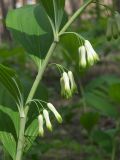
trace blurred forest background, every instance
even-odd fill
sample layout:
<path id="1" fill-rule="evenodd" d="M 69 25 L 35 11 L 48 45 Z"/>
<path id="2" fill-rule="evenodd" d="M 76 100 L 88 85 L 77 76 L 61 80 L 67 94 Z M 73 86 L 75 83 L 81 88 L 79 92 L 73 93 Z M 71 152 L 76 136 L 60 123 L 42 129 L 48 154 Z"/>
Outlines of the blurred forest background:
<path id="1" fill-rule="evenodd" d="M 119 38 L 115 40 L 114 39 L 108 42 L 105 35 L 107 26 L 107 20 L 110 14 L 102 4 L 112 7 L 113 2 L 117 11 L 120 12 L 120 0 L 96 0 L 97 3 L 91 4 L 72 26 L 72 30 L 76 31 L 91 42 L 101 59 L 99 63 L 83 72 L 78 71 L 75 60 L 71 61 L 71 57 L 64 50 L 58 49 L 52 58 L 51 62 L 59 63 L 71 70 L 76 74 L 76 78 L 79 88 L 79 94 L 76 94 L 72 100 L 65 100 L 60 96 L 59 75 L 58 71 L 52 66 L 47 69 L 42 82 L 36 96 L 40 96 L 44 99 L 48 98 L 59 109 L 64 121 L 61 127 L 54 123 L 54 129 L 53 133 L 47 133 L 44 138 L 38 137 L 26 158 L 30 160 L 106 160 L 114 160 L 114 154 L 117 160 L 120 159 L 120 136 L 119 138 L 120 130 L 120 84 L 120 42 Z M 0 63 L 4 64 L 15 69 L 24 85 L 25 95 L 28 93 L 36 74 L 36 67 L 32 62 L 25 50 L 17 42 L 13 40 L 12 36 L 5 26 L 5 20 L 8 10 L 14 8 L 18 8 L 27 4 L 35 4 L 37 0 L 0 0 Z M 66 0 L 66 11 L 69 16 L 80 6 L 83 4 L 84 0 Z M 0 84 L 0 104 L 14 106 L 11 97 L 6 99 L 8 93 Z M 2 149 L 1 148 L 0 160 L 4 157 Z"/>

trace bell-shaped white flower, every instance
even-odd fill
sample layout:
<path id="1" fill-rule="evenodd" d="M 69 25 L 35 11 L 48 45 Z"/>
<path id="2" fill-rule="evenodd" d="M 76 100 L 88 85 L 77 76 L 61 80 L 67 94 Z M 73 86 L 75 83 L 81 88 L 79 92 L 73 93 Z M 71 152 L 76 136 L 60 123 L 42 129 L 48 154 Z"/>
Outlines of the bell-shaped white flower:
<path id="1" fill-rule="evenodd" d="M 43 122 L 43 115 L 41 113 L 38 117 L 38 126 L 39 130 L 38 131 L 40 136 L 43 137 L 44 135 Z"/>
<path id="2" fill-rule="evenodd" d="M 43 111 L 44 119 L 45 117 L 46 126 L 51 132 L 52 130 L 52 124 L 51 124 L 48 111 L 45 109 Z"/>
<path id="3" fill-rule="evenodd" d="M 63 76 L 64 86 L 65 97 L 68 98 L 70 98 L 72 95 L 70 87 L 70 83 L 68 75 L 66 72 L 63 72 Z"/>
<path id="4" fill-rule="evenodd" d="M 93 48 L 91 44 L 88 40 L 85 40 L 85 45 L 84 43 L 87 53 L 87 59 L 88 65 L 92 65 L 97 61 L 99 60 L 99 57 Z"/>
<path id="5" fill-rule="evenodd" d="M 77 92 L 77 86 L 74 79 L 73 73 L 70 71 L 68 71 L 68 75 L 70 82 L 71 87 L 70 85 L 71 89 L 72 94 L 73 93 Z"/>
<path id="6" fill-rule="evenodd" d="M 83 46 L 80 46 L 78 50 L 79 52 L 79 66 L 83 67 L 84 69 L 87 65 L 86 52 L 85 46 L 81 45 Z"/>
<path id="7" fill-rule="evenodd" d="M 59 123 L 62 123 L 62 117 L 61 116 L 53 105 L 54 104 L 48 103 L 47 104 L 48 108 L 52 111 Z"/>

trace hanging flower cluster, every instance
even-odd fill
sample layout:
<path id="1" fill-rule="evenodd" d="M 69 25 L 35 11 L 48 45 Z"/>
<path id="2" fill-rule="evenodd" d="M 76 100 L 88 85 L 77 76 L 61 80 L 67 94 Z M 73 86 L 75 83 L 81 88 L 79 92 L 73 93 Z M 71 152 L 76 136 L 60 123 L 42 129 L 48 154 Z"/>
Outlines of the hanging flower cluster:
<path id="1" fill-rule="evenodd" d="M 78 51 L 79 53 L 79 66 L 83 68 L 86 68 L 87 66 L 91 66 L 96 62 L 99 60 L 99 56 L 98 55 L 93 48 L 91 44 L 88 40 L 85 40 L 83 45 L 79 47 Z"/>
<path id="2" fill-rule="evenodd" d="M 60 80 L 61 88 L 61 95 L 66 98 L 68 99 L 72 97 L 73 94 L 77 92 L 77 86 L 74 79 L 73 73 L 70 71 L 69 70 L 67 74 L 67 72 L 63 72 L 62 76 Z"/>
<path id="3" fill-rule="evenodd" d="M 119 37 L 120 33 L 120 14 L 116 11 L 113 17 L 108 18 L 107 29 L 106 36 L 108 40 L 111 40 L 112 38 L 117 39 Z"/>
<path id="4" fill-rule="evenodd" d="M 72 71 L 69 71 L 64 67 L 58 64 L 55 64 L 59 70 L 62 75 L 60 79 L 61 91 L 61 95 L 67 99 L 71 98 L 73 95 L 74 94 L 78 92 L 76 83 Z M 94 50 L 92 46 L 88 40 L 84 40 L 84 41 L 83 45 L 79 47 L 79 60 L 80 66 L 85 67 L 93 65 L 95 62 L 99 60 L 99 58 L 95 51 Z M 51 103 L 47 103 L 47 109 L 44 109 L 44 106 L 41 114 L 41 111 L 38 117 L 39 131 L 39 135 L 43 137 L 44 135 L 44 120 L 47 127 L 49 131 L 52 131 L 52 125 L 50 119 L 48 110 L 50 110 L 54 115 L 59 123 L 62 123 L 62 118 L 61 116 L 55 108 Z"/>
<path id="5" fill-rule="evenodd" d="M 52 132 L 52 125 L 50 120 L 49 113 L 47 109 L 43 109 L 43 111 L 41 115 L 40 113 L 38 117 L 39 131 L 39 135 L 43 137 L 44 135 L 44 127 L 43 129 L 44 124 L 44 120 L 45 120 L 46 126 L 50 132 L 51 130 Z M 49 110 L 53 113 L 59 123 L 62 123 L 62 117 L 61 116 L 53 105 L 54 104 L 48 103 L 47 102 L 47 106 Z"/>

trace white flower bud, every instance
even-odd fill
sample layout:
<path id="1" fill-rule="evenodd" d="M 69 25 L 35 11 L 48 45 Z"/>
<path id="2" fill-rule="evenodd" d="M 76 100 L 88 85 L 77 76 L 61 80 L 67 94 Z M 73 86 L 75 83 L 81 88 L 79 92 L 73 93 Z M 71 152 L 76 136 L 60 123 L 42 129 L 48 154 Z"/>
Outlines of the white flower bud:
<path id="1" fill-rule="evenodd" d="M 68 76 L 70 81 L 71 87 L 71 89 L 72 93 L 78 92 L 77 91 L 77 86 L 74 79 L 73 73 L 70 71 L 68 71 Z"/>
<path id="2" fill-rule="evenodd" d="M 86 52 L 85 46 L 80 46 L 79 49 L 79 66 L 83 67 L 84 69 L 87 65 Z"/>
<path id="3" fill-rule="evenodd" d="M 113 35 L 112 36 L 112 32 L 113 18 L 111 17 L 109 17 L 107 22 L 107 26 L 106 37 L 109 42 L 111 40 Z"/>
<path id="4" fill-rule="evenodd" d="M 90 42 L 87 40 L 85 40 L 85 46 L 87 53 L 87 60 L 89 65 L 93 65 L 95 62 L 99 60 L 99 58 L 92 46 Z"/>
<path id="5" fill-rule="evenodd" d="M 45 109 L 43 111 L 44 119 L 45 117 L 46 126 L 51 132 L 52 130 L 52 124 L 51 124 L 48 111 Z"/>
<path id="6" fill-rule="evenodd" d="M 43 122 L 43 116 L 40 114 L 38 117 L 38 123 L 39 127 L 38 125 L 39 130 L 40 131 L 38 131 L 40 136 L 43 137 L 44 135 Z"/>
<path id="7" fill-rule="evenodd" d="M 61 116 L 53 105 L 54 104 L 48 103 L 47 104 L 48 108 L 52 111 L 59 123 L 62 123 L 62 117 Z"/>
<path id="8" fill-rule="evenodd" d="M 70 98 L 72 95 L 70 87 L 70 83 L 68 75 L 66 72 L 63 72 L 63 78 L 64 84 L 65 96 L 66 98 Z"/>

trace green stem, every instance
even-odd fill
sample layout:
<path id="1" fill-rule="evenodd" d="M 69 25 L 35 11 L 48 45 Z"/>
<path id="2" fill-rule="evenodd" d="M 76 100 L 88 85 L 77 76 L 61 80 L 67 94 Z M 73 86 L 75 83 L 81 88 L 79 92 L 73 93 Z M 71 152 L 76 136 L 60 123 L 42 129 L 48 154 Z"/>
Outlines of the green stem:
<path id="1" fill-rule="evenodd" d="M 59 33 L 59 35 L 63 34 L 69 27 L 76 19 L 85 9 L 90 3 L 92 3 L 93 0 L 88 0 L 88 2 L 86 3 L 77 10 L 69 20 L 62 29 Z"/>
<path id="2" fill-rule="evenodd" d="M 96 13 L 97 17 L 96 20 L 98 21 L 100 19 L 101 13 L 99 4 L 99 0 L 96 0 Z"/>
<path id="3" fill-rule="evenodd" d="M 23 151 L 24 145 L 24 137 L 25 139 L 24 134 L 26 121 L 26 117 L 22 118 L 20 118 L 20 126 L 19 135 L 17 149 L 16 156 L 15 160 L 21 160 L 22 158 Z"/>
<path id="4" fill-rule="evenodd" d="M 38 75 L 37 75 L 32 87 L 27 99 L 26 103 L 27 105 L 30 99 L 31 101 L 35 93 L 40 81 L 42 77 L 46 67 L 51 56 L 56 47 L 57 43 L 58 42 L 53 42 L 44 61 L 42 66 L 39 70 Z M 25 110 L 25 117 L 21 117 L 20 120 L 20 125 L 19 136 L 17 148 L 16 159 L 14 160 L 20 160 L 22 159 L 24 144 L 24 135 L 25 129 L 26 119 L 29 107 L 30 106 L 26 105 Z"/>
<path id="5" fill-rule="evenodd" d="M 80 83 L 80 89 L 83 101 L 83 108 L 85 113 L 87 110 L 86 99 L 85 101 L 84 94 L 84 90 L 81 80 Z"/>
<path id="6" fill-rule="evenodd" d="M 116 138 L 113 143 L 112 155 L 111 160 L 115 160 L 116 150 Z"/>
<path id="7" fill-rule="evenodd" d="M 44 61 L 41 68 L 39 70 L 38 75 L 37 75 L 34 83 L 29 94 L 27 99 L 26 104 L 29 102 L 30 99 L 31 101 L 35 93 L 40 81 L 42 78 L 44 72 L 48 63 L 50 58 L 51 58 L 52 54 L 56 47 L 57 43 L 58 42 L 53 42 L 50 48 Z"/>

